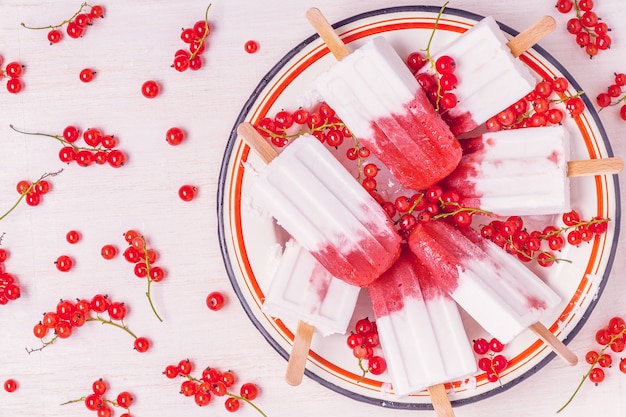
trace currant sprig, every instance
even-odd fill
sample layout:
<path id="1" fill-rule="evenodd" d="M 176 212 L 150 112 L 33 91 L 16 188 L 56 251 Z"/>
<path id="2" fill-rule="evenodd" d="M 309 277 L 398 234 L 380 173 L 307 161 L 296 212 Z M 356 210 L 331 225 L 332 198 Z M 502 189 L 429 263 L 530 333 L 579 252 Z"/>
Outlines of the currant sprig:
<path id="1" fill-rule="evenodd" d="M 18 299 L 21 295 L 21 289 L 16 277 L 5 270 L 4 263 L 9 256 L 9 252 L 0 246 L 0 305 L 4 305 L 10 302 Z M 4 235 L 3 233 L 0 237 L 0 243 Z"/>
<path id="2" fill-rule="evenodd" d="M 596 101 L 601 110 L 610 106 L 616 106 L 621 105 L 619 112 L 619 115 L 622 120 L 626 121 L 626 92 L 624 92 L 624 86 L 626 86 L 626 74 L 622 73 L 615 73 L 614 83 L 609 86 L 606 91 L 601 93 L 596 97 Z"/>
<path id="3" fill-rule="evenodd" d="M 505 347 L 505 345 L 495 338 L 488 341 L 484 338 L 479 338 L 474 340 L 472 345 L 474 352 L 480 355 L 485 355 L 480 358 L 479 359 L 477 364 L 479 369 L 485 372 L 486 377 L 489 382 L 498 382 L 502 385 L 500 374 L 508 367 L 509 363 L 507 358 L 502 353 Z"/>
<path id="4" fill-rule="evenodd" d="M 124 233 L 124 237 L 129 246 L 124 252 L 124 256 L 127 261 L 135 264 L 134 272 L 137 277 L 147 279 L 147 289 L 145 293 L 152 311 L 159 321 L 163 323 L 163 320 L 157 312 L 151 296 L 151 286 L 153 282 L 161 282 L 165 277 L 165 270 L 155 265 L 157 255 L 155 251 L 147 247 L 147 243 L 145 237 L 135 230 L 130 230 Z"/>
<path id="5" fill-rule="evenodd" d="M 204 46 L 205 39 L 206 39 L 210 32 L 209 22 L 208 17 L 210 7 L 211 9 L 211 4 L 209 4 L 205 11 L 204 26 L 204 30 L 199 39 L 193 41 L 196 45 L 195 49 L 190 56 L 190 60 L 193 60 L 197 56 L 200 51 L 200 48 Z"/>
<path id="6" fill-rule="evenodd" d="M 375 375 L 381 375 L 387 368 L 386 360 L 380 355 L 375 353 L 375 349 L 379 347 L 380 343 L 376 323 L 370 320 L 367 317 L 357 320 L 353 330 L 347 338 L 347 345 L 352 350 L 353 356 L 357 358 L 359 368 L 362 374 L 356 383 L 362 382 L 368 373 Z"/>
<path id="7" fill-rule="evenodd" d="M 188 359 L 183 359 L 175 365 L 167 365 L 163 373 L 168 379 L 174 379 L 181 376 L 184 380 L 180 386 L 180 392 L 183 396 L 190 397 L 194 397 L 195 403 L 199 406 L 207 406 L 212 401 L 212 397 L 227 397 L 224 405 L 227 410 L 231 412 L 237 411 L 240 407 L 242 401 L 248 404 L 252 407 L 260 414 L 265 417 L 267 416 L 253 401 L 259 395 L 259 390 L 256 384 L 248 382 L 241 385 L 238 395 L 231 391 L 237 379 L 235 373 L 229 370 L 224 372 L 212 367 L 205 367 L 200 378 L 190 375 L 194 369 L 194 364 Z"/>
<path id="8" fill-rule="evenodd" d="M 606 23 L 602 22 L 600 18 L 593 9 L 594 4 L 593 0 L 557 0 L 556 7 L 560 13 L 567 14 L 573 9 L 575 10 L 575 16 L 567 21 L 567 31 L 575 36 L 576 42 L 587 54 L 591 59 L 601 51 L 609 49 L 612 43 L 612 38 L 608 35 L 611 30 Z"/>
<path id="9" fill-rule="evenodd" d="M 51 45 L 57 43 L 62 39 L 63 35 L 58 29 L 66 25 L 66 33 L 72 38 L 78 38 L 82 36 L 89 25 L 91 25 L 94 19 L 104 17 L 104 8 L 99 5 L 91 5 L 86 2 L 83 2 L 75 13 L 68 19 L 64 20 L 60 23 L 55 25 L 39 26 L 29 26 L 22 22 L 21 24 L 24 28 L 34 30 L 49 30 L 47 37 Z"/>
<path id="10" fill-rule="evenodd" d="M 99 128 L 88 128 L 82 135 L 83 140 L 87 146 L 80 146 L 75 143 L 80 138 L 80 132 L 78 128 L 74 126 L 67 126 L 62 135 L 58 135 L 38 132 L 28 132 L 16 128 L 11 124 L 8 126 L 13 130 L 23 135 L 49 137 L 55 139 L 63 146 L 59 153 L 59 159 L 63 162 L 68 163 L 75 162 L 82 167 L 86 167 L 95 163 L 101 165 L 106 163 L 115 168 L 123 166 L 126 160 L 126 155 L 116 147 L 118 143 L 118 139 L 114 136 L 110 135 L 105 135 Z"/>
<path id="11" fill-rule="evenodd" d="M 77 403 L 84 403 L 87 409 L 91 411 L 96 411 L 99 417 L 109 417 L 113 416 L 113 408 L 123 408 L 126 412 L 120 416 L 123 417 L 130 417 L 130 406 L 135 402 L 135 397 L 129 391 L 122 391 L 117 395 L 115 400 L 108 399 L 104 396 L 108 391 L 108 383 L 101 378 L 92 383 L 92 392 L 89 394 L 73 400 L 70 400 L 60 404 L 62 406 Z"/>
<path id="12" fill-rule="evenodd" d="M 41 350 L 54 343 L 59 339 L 67 339 L 79 328 L 88 322 L 96 322 L 118 328 L 124 331 L 134 339 L 134 349 L 141 353 L 149 350 L 150 344 L 148 338 L 138 336 L 128 328 L 124 321 L 127 314 L 127 308 L 124 303 L 112 301 L 106 295 L 96 294 L 90 299 L 62 300 L 58 302 L 55 311 L 45 312 L 41 321 L 33 327 L 33 334 L 40 339 L 42 346 L 26 350 L 29 354 Z M 51 332 L 51 338 L 46 339 Z"/>
<path id="13" fill-rule="evenodd" d="M 582 387 L 587 378 L 596 384 L 603 382 L 605 374 L 603 370 L 596 366 L 606 367 L 610 366 L 612 361 L 609 356 L 607 350 L 611 350 L 615 352 L 622 352 L 626 344 L 626 323 L 622 317 L 614 317 L 609 320 L 608 326 L 599 330 L 596 334 L 595 341 L 604 346 L 599 352 L 591 351 L 586 356 L 586 360 L 590 365 L 589 370 L 584 374 L 575 390 L 563 406 L 557 410 L 557 414 L 561 412 L 571 403 Z M 620 361 L 620 369 L 623 373 L 626 368 L 622 370 L 624 366 Z"/>
<path id="14" fill-rule="evenodd" d="M 30 195 L 34 195 L 36 192 L 38 196 L 43 192 L 44 195 L 46 191 L 47 192 L 45 187 L 39 191 L 41 185 L 47 183 L 46 178 L 53 177 L 61 173 L 64 170 L 60 170 L 55 172 L 45 173 L 37 180 L 24 187 L 20 194 L 19 198 L 17 200 L 4 214 L 0 215 L 0 222 L 4 219 L 12 212 L 17 208 L 22 201 Z M 28 204 L 31 205 L 37 205 L 35 204 Z"/>
<path id="15" fill-rule="evenodd" d="M 180 49 L 176 51 L 172 66 L 175 69 L 180 72 L 184 72 L 188 69 L 197 70 L 201 68 L 203 63 L 200 55 L 206 50 L 206 39 L 211 31 L 208 16 L 211 3 L 206 7 L 204 20 L 195 23 L 193 27 L 183 28 L 180 36 L 182 41 L 188 45 L 188 49 Z"/>

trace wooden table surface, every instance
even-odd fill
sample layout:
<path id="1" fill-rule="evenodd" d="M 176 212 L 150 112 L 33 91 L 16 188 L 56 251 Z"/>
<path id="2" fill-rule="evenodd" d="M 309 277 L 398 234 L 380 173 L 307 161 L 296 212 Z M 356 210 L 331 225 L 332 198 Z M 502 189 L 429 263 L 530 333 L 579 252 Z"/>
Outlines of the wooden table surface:
<path id="1" fill-rule="evenodd" d="M 207 4 L 197 1 L 105 1 L 106 18 L 95 22 L 82 39 L 67 39 L 50 47 L 44 31 L 25 30 L 19 22 L 43 26 L 60 22 L 75 13 L 80 1 L 8 0 L 0 2 L 0 52 L 6 63 L 17 59 L 26 66 L 23 91 L 15 96 L 0 88 L 0 213 L 17 201 L 16 183 L 63 169 L 52 181 L 52 190 L 36 208 L 21 204 L 0 223 L 1 245 L 11 253 L 5 268 L 17 276 L 23 291 L 22 298 L 0 307 L 0 382 L 13 377 L 20 385 L 14 394 L 0 390 L 0 416 L 93 416 L 82 404 L 58 405 L 87 394 L 93 381 L 101 377 L 110 382 L 112 393 L 128 389 L 138 397 L 132 416 L 229 415 L 220 402 L 201 409 L 178 393 L 178 386 L 161 374 L 166 365 L 188 357 L 198 365 L 234 370 L 242 381 L 256 382 L 263 390 L 256 402 L 269 416 L 392 416 L 435 415 L 429 410 L 389 410 L 346 398 L 307 378 L 296 388 L 283 381 L 285 362 L 252 325 L 235 295 L 225 271 L 217 235 L 216 198 L 219 170 L 227 140 L 243 104 L 268 70 L 293 47 L 313 33 L 303 14 L 309 6 L 320 7 L 332 23 L 365 11 L 415 2 L 370 0 L 347 2 L 320 0 L 313 2 L 215 0 L 209 14 L 213 27 L 203 69 L 179 73 L 168 67 L 180 46 L 179 29 L 202 18 Z M 567 17 L 556 12 L 554 1 L 528 0 L 523 2 L 454 0 L 448 6 L 494 17 L 517 31 L 528 26 L 543 14 L 553 15 L 560 27 L 540 45 L 559 60 L 592 98 L 611 83 L 614 72 L 626 72 L 626 9 L 621 0 L 596 0 L 596 11 L 612 29 L 613 47 L 589 60 L 565 30 Z M 99 292 L 127 303 L 130 309 L 126 324 L 137 334 L 149 337 L 154 346 L 143 355 L 132 351 L 132 338 L 123 332 L 90 325 L 39 352 L 28 354 L 24 349 L 38 346 L 31 329 L 44 312 L 54 309 L 60 298 L 88 297 Z M 458 417 L 553 415 L 588 369 L 584 361 L 573 368 L 554 360 L 529 379 L 496 396 L 456 408 Z M 31 131 L 59 133 L 70 123 L 85 128 L 96 126 L 117 137 L 129 160 L 124 168 L 66 166 L 56 157 L 60 146 L 50 138 L 23 136 L 9 129 L 9 124 Z M 107 262 L 100 255 L 100 247 L 108 242 L 123 248 L 123 231 L 139 229 L 161 256 L 158 261 L 169 273 L 163 282 L 152 284 L 154 303 L 165 322 L 159 323 L 150 312 L 144 295 L 146 283 L 133 277 L 131 266 L 120 257 Z M 581 357 L 595 345 L 592 335 L 614 315 L 625 316 L 624 244 L 622 234 L 611 277 L 597 306 L 570 346 Z M 562 416 L 619 415 L 625 410 L 626 377 L 613 367 L 598 387 L 587 382 Z M 626 123 L 618 118 L 616 107 L 600 113 L 615 155 L 625 157 Z M 168 146 L 163 133 L 172 126 L 184 126 L 189 138 L 178 147 Z M 217 313 L 206 309 L 205 296 L 216 289 L 228 296 L 226 307 Z M 150 101 L 139 94 L 142 82 L 156 79 L 164 86 L 160 96 Z M 197 199 L 183 203 L 176 194 L 184 182 L 198 186 Z M 71 272 L 57 272 L 53 261 L 65 253 L 77 261 Z M 95 81 L 82 84 L 77 75 L 86 66 L 97 70 Z M 73 229 L 83 234 L 80 243 L 71 246 L 65 239 L 66 232 Z M 258 40 L 260 48 L 254 55 L 244 52 L 245 41 Z M 259 415 L 247 405 L 237 412 L 241 416 Z M 420 3 L 440 6 L 439 2 L 425 1 Z"/>

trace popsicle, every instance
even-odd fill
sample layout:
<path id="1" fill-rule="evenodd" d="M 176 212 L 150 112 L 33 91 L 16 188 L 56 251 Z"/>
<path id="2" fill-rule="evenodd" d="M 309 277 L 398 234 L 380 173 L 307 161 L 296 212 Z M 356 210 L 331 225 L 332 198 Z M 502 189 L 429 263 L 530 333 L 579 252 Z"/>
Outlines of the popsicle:
<path id="1" fill-rule="evenodd" d="M 454 75 L 458 78 L 458 85 L 453 91 L 458 100 L 458 104 L 441 115 L 456 136 L 474 129 L 533 90 L 537 81 L 526 67 L 517 57 L 546 35 L 556 28 L 555 20 L 548 16 L 543 17 L 535 24 L 509 42 L 492 16 L 484 18 L 462 35 L 433 54 L 434 61 L 444 55 L 452 57 L 456 64 Z M 420 72 L 432 71 L 429 65 L 425 65 Z"/>
<path id="2" fill-rule="evenodd" d="M 569 139 L 567 131 L 563 126 L 549 126 L 489 132 L 475 138 L 460 140 L 465 152 L 461 160 L 454 172 L 441 183 L 445 189 L 458 192 L 462 206 L 477 208 L 501 215 L 537 215 L 563 213 L 570 210 L 570 175 L 618 173 L 624 164 L 620 158 L 612 158 L 569 161 Z"/>
<path id="3" fill-rule="evenodd" d="M 519 261 L 505 252 L 491 241 L 483 238 L 472 228 L 458 229 L 442 221 L 431 221 L 418 224 L 409 236 L 409 245 L 412 251 L 430 271 L 434 280 L 445 291 L 470 315 L 487 331 L 503 343 L 507 343 L 524 330 L 530 328 L 570 365 L 576 364 L 577 359 L 575 355 L 539 321 L 547 312 L 559 304 L 560 298 L 549 286 Z"/>
<path id="4" fill-rule="evenodd" d="M 238 132 L 262 157 L 269 164 L 258 173 L 254 183 L 256 196 L 260 199 L 273 217 L 303 248 L 309 252 L 335 277 L 355 286 L 366 286 L 392 265 L 399 255 L 401 239 L 388 217 L 381 207 L 330 152 L 327 148 L 311 135 L 303 135 L 295 140 L 278 155 L 268 142 L 248 123 L 242 123 L 238 128 Z"/>
<path id="5" fill-rule="evenodd" d="M 297 385 L 301 382 L 311 341 L 315 329 L 324 336 L 336 333 L 345 333 L 355 307 L 360 288 L 335 278 L 310 254 L 294 241 L 290 240 L 286 244 L 278 267 L 271 282 L 262 308 L 265 313 L 275 317 L 298 321 L 296 332 L 286 374 L 286 380 L 291 385 Z"/>
<path id="6" fill-rule="evenodd" d="M 455 168 L 461 157 L 462 150 L 449 128 L 433 107 L 411 72 L 389 43 L 381 36 L 374 37 L 351 53 L 335 33 L 318 9 L 309 9 L 307 16 L 335 56 L 340 60 L 327 71 L 317 76 L 315 86 L 320 95 L 332 108 L 356 137 L 385 164 L 402 185 L 407 188 L 419 190 L 424 189 L 444 178 Z"/>
<path id="7" fill-rule="evenodd" d="M 445 392 L 444 383 L 461 379 L 476 372 L 476 362 L 456 304 L 449 296 L 438 287 L 431 276 L 431 272 L 422 264 L 405 244 L 399 258 L 378 280 L 367 287 L 374 311 L 381 345 L 387 364 L 392 384 L 396 395 L 403 396 L 426 389 L 430 392 Z M 430 394 L 439 415 L 453 415 L 441 413 L 442 409 L 452 410 L 446 394 L 443 398 Z"/>

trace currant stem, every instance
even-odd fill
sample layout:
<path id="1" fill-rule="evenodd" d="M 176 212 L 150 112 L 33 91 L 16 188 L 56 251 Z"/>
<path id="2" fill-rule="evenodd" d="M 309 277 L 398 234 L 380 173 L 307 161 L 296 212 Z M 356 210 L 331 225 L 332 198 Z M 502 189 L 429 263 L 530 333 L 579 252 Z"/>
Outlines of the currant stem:
<path id="1" fill-rule="evenodd" d="M 358 381 L 356 382 L 358 383 L 362 382 L 365 378 L 366 375 L 369 371 L 369 369 L 367 369 L 363 366 L 363 362 L 362 358 L 358 358 L 358 363 L 360 370 L 361 368 L 362 374 Z"/>
<path id="2" fill-rule="evenodd" d="M 97 315 L 95 316 L 97 317 L 90 317 L 85 320 L 88 321 L 97 321 L 101 323 L 102 324 L 107 324 L 121 329 L 125 331 L 135 339 L 139 338 L 131 331 L 131 330 L 127 328 L 123 322 L 123 320 L 121 325 L 112 321 L 113 320 L 106 320 Z"/>
<path id="3" fill-rule="evenodd" d="M 34 352 L 40 351 L 42 350 L 49 345 L 53 344 L 58 338 L 58 336 L 54 336 L 53 338 L 48 341 L 47 342 L 42 339 L 41 338 L 42 346 L 38 348 L 34 348 L 30 349 L 26 348 L 27 353 L 30 354 Z"/>
<path id="4" fill-rule="evenodd" d="M 553 231 L 541 236 L 540 239 L 546 239 L 553 236 L 558 235 L 569 230 L 577 228 L 581 226 L 588 226 L 594 224 L 609 222 L 611 218 L 599 218 L 597 219 L 593 219 L 589 221 L 580 221 L 570 226 L 563 227 L 559 229 Z"/>
<path id="5" fill-rule="evenodd" d="M 51 173 L 46 173 L 42 175 L 39 179 L 31 184 L 20 196 L 10 209 L 1 216 L 0 217 L 0 222 L 5 218 L 18 206 L 28 193 L 30 193 L 37 184 L 38 184 L 44 179 L 51 176 L 55 176 L 62 172 L 62 168 L 61 170 Z"/>
<path id="6" fill-rule="evenodd" d="M 268 416 L 257 406 L 251 401 L 248 399 L 244 397 L 228 392 L 226 392 L 226 395 L 231 397 L 245 402 L 251 406 L 264 417 Z"/>
<path id="7" fill-rule="evenodd" d="M 151 266 L 149 259 L 145 237 L 141 236 L 141 238 L 143 241 L 143 248 L 146 270 L 146 276 L 148 284 L 147 290 L 145 294 L 148 299 L 151 308 L 153 312 L 159 321 L 164 322 L 157 312 L 152 300 L 151 295 L 151 285 L 153 281 L 150 276 Z"/>
<path id="8" fill-rule="evenodd" d="M 49 134 L 45 133 L 33 132 L 28 132 L 20 130 L 16 128 L 11 124 L 8 126 L 13 130 L 21 134 L 35 136 L 42 136 L 52 138 L 58 141 L 65 146 L 71 146 L 75 150 L 80 151 L 78 150 L 98 151 L 109 152 L 109 149 L 104 149 L 100 146 L 96 147 L 82 147 L 78 146 L 71 142 L 69 142 L 62 137 L 58 135 Z"/>
<path id="9" fill-rule="evenodd" d="M 437 31 L 439 22 L 442 15 L 449 2 L 445 2 L 439 11 L 434 24 L 425 51 L 426 55 L 425 57 L 429 62 L 433 70 L 438 74 L 435 63 L 430 51 L 431 45 L 434 38 L 435 32 Z M 435 111 L 439 111 L 440 100 L 441 96 L 441 84 L 438 78 L 437 87 L 437 97 L 435 105 Z"/>
<path id="10" fill-rule="evenodd" d="M 80 9 L 76 12 L 75 12 L 73 16 L 57 25 L 52 25 L 40 27 L 32 27 L 28 26 L 22 22 L 21 25 L 22 26 L 27 29 L 37 30 L 54 29 L 61 27 L 75 19 L 76 16 L 82 12 L 85 7 L 92 7 L 87 2 L 83 2 L 80 7 Z"/>
<path id="11" fill-rule="evenodd" d="M 281 134 L 272 131 L 262 127 L 258 127 L 256 128 L 272 137 L 286 139 L 290 140 L 301 136 L 305 134 L 310 134 L 317 131 L 321 131 L 328 128 L 343 128 L 347 126 L 342 122 L 337 122 L 335 123 L 325 123 L 319 126 L 314 127 L 310 129 L 299 130 L 298 132 L 289 135 L 285 133 Z"/>
<path id="12" fill-rule="evenodd" d="M 74 400 L 70 400 L 60 404 L 61 406 L 70 404 L 85 401 L 86 397 L 84 397 L 84 396 Z"/>
<path id="13" fill-rule="evenodd" d="M 623 330 L 616 335 L 612 335 L 610 340 L 600 351 L 598 355 L 593 362 L 590 367 L 588 371 L 582 378 L 580 382 L 577 387 L 573 393 L 562 407 L 555 412 L 559 413 L 565 409 L 573 400 L 581 388 L 583 384 L 592 372 L 595 366 L 606 350 L 618 339 L 623 337 L 625 330 Z"/>
<path id="14" fill-rule="evenodd" d="M 205 12 L 205 30 L 203 35 L 200 40 L 197 41 L 198 45 L 198 48 L 190 55 L 189 60 L 190 60 L 194 59 L 197 55 L 206 38 L 209 34 L 210 32 L 208 20 L 208 16 L 209 10 L 212 4 L 210 2 Z"/>

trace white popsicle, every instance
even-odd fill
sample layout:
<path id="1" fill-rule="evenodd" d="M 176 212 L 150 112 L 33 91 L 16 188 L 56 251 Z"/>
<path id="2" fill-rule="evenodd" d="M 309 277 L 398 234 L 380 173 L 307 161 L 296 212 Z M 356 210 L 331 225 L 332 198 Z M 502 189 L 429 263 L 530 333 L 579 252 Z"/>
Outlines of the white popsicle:
<path id="1" fill-rule="evenodd" d="M 445 55 L 455 59 L 456 67 L 454 73 L 458 80 L 458 86 L 453 91 L 458 100 L 458 104 L 441 115 L 456 136 L 474 129 L 533 90 L 537 81 L 526 66 L 512 54 L 506 38 L 493 17 L 487 16 L 451 43 L 433 53 L 433 60 Z M 431 71 L 430 66 L 426 65 L 420 72 Z M 555 19 L 547 20 L 553 23 Z M 549 25 L 550 30 L 554 27 Z"/>
<path id="2" fill-rule="evenodd" d="M 395 394 L 399 396 L 403 396 L 460 379 L 473 374 L 476 370 L 476 362 L 456 304 L 450 297 L 437 286 L 428 270 L 406 246 L 396 263 L 368 288 L 375 314 L 381 344 L 387 364 Z"/>

